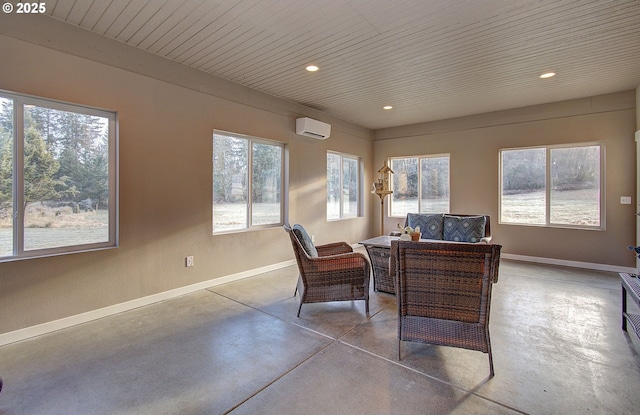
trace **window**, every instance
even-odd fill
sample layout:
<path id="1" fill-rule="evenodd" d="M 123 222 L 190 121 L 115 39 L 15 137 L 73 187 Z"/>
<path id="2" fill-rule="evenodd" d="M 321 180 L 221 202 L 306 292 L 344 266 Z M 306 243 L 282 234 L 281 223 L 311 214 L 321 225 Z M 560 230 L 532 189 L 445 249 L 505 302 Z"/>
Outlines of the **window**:
<path id="1" fill-rule="evenodd" d="M 393 170 L 391 187 L 390 216 L 403 217 L 410 213 L 449 213 L 449 155 L 443 155 L 421 156 L 401 158 L 391 158 L 390 168 Z"/>
<path id="2" fill-rule="evenodd" d="M 597 228 L 602 228 L 603 201 L 601 197 L 603 162 L 603 146 L 599 144 L 585 144 L 576 146 L 560 146 L 501 150 L 501 184 L 500 223 Z"/>
<path id="3" fill-rule="evenodd" d="M 117 246 L 117 158 L 116 113 L 7 92 L 0 90 L 0 260 L 9 260 L 113 247 Z"/>
<path id="4" fill-rule="evenodd" d="M 342 154 L 334 152 L 327 152 L 327 220 L 333 220 L 347 218 L 357 217 L 359 213 L 360 193 L 360 164 L 359 159 L 355 156 Z"/>
<path id="5" fill-rule="evenodd" d="M 283 195 L 284 145 L 272 141 L 220 131 L 214 131 L 213 138 L 213 233 L 243 230 L 262 227 L 279 226 L 283 225 Z"/>

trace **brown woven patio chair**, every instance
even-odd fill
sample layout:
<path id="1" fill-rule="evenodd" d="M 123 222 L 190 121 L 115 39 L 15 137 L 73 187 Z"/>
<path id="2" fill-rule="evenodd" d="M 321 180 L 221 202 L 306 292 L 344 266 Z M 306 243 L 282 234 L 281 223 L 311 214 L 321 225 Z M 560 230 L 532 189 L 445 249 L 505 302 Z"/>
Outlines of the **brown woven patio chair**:
<path id="1" fill-rule="evenodd" d="M 398 309 L 398 359 L 401 359 L 401 341 L 409 341 L 462 348 L 488 353 L 491 378 L 494 373 L 489 331 L 489 320 L 492 284 L 497 282 L 501 246 L 492 244 L 392 241 L 391 254 L 395 258 L 396 270 L 396 290 Z"/>
<path id="2" fill-rule="evenodd" d="M 311 239 L 301 225 L 295 225 L 291 227 L 285 224 L 285 229 L 289 234 L 300 273 L 294 295 L 300 292 L 300 303 L 297 316 L 299 317 L 302 304 L 309 303 L 360 300 L 364 300 L 366 312 L 369 313 L 369 294 L 370 266 L 368 260 L 363 254 L 354 252 L 350 245 L 345 242 L 339 242 L 316 246 L 311 243 Z"/>

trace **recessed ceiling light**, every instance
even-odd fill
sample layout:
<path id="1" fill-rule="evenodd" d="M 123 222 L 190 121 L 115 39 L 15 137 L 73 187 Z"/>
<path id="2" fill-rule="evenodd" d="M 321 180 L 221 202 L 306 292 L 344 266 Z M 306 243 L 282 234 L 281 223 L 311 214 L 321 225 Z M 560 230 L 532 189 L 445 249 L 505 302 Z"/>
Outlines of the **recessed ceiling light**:
<path id="1" fill-rule="evenodd" d="M 384 110 L 388 110 L 393 109 L 393 106 L 389 105 L 387 105 L 383 107 Z"/>
<path id="2" fill-rule="evenodd" d="M 310 72 L 314 72 L 319 70 L 319 67 L 315 65 L 308 65 L 306 68 L 306 70 Z"/>
<path id="3" fill-rule="evenodd" d="M 546 78 L 550 78 L 556 75 L 554 72 L 547 72 L 549 73 L 545 73 L 541 75 L 540 74 L 540 78 L 544 79 Z"/>

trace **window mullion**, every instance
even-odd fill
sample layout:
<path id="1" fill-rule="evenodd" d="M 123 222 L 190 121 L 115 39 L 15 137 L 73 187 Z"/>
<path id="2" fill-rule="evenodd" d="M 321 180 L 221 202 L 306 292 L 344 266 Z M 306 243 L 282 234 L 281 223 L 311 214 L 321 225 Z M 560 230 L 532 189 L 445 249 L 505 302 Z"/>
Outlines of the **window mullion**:
<path id="1" fill-rule="evenodd" d="M 417 158 L 417 166 L 418 192 L 417 191 L 418 199 L 418 212 L 421 213 L 422 211 L 422 162 L 423 158 Z"/>
<path id="2" fill-rule="evenodd" d="M 599 194 L 599 225 L 601 229 L 605 230 L 606 226 L 606 206 L 605 202 L 606 196 L 606 181 L 604 177 L 606 166 L 605 148 L 603 144 L 598 144 L 599 150 L 599 169 L 600 167 L 599 176 L 599 187 L 600 185 Z"/>
<path id="3" fill-rule="evenodd" d="M 550 217 L 551 193 L 551 150 L 548 148 L 546 148 L 545 155 L 546 155 L 545 162 L 546 166 L 545 173 L 546 176 L 545 181 L 545 223 L 548 227 L 551 223 Z"/>
<path id="4" fill-rule="evenodd" d="M 253 140 L 248 140 L 248 144 L 247 149 L 248 153 L 247 160 L 247 196 L 247 229 L 250 229 L 252 226 L 252 210 L 253 206 L 252 201 L 253 170 L 253 148 L 254 144 Z"/>
<path id="5" fill-rule="evenodd" d="M 344 217 L 344 159 L 342 155 L 340 155 L 340 176 L 339 187 L 340 185 L 339 192 L 340 196 L 339 211 L 339 216 L 342 220 Z"/>
<path id="6" fill-rule="evenodd" d="M 279 196 L 278 200 L 281 201 L 280 206 L 280 217 L 283 224 L 286 218 L 288 218 L 288 173 L 289 169 L 287 161 L 286 163 L 287 157 L 286 152 L 289 150 L 282 148 L 280 160 L 281 171 L 280 178 L 280 189 Z M 283 201 L 287 201 L 286 203 Z"/>
<path id="7" fill-rule="evenodd" d="M 18 256 L 24 254 L 24 216 L 25 212 L 24 193 L 24 100 L 16 98 L 14 101 L 14 155 L 13 185 L 14 215 L 14 233 L 13 237 L 14 249 L 14 255 Z"/>
<path id="8" fill-rule="evenodd" d="M 108 186 L 109 190 L 108 199 L 109 206 L 119 206 L 119 161 L 118 157 L 119 151 L 118 135 L 117 131 L 118 125 L 117 116 L 110 117 L 108 122 L 109 134 L 108 140 L 110 144 L 108 157 L 109 161 L 108 172 Z M 117 247 L 119 240 L 119 208 L 109 209 L 109 240 L 114 242 Z"/>

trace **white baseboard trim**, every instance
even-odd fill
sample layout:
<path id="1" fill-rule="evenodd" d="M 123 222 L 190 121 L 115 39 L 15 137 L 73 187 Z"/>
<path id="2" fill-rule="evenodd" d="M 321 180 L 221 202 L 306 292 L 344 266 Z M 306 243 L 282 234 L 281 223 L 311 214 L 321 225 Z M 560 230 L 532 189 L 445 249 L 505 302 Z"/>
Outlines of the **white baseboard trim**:
<path id="1" fill-rule="evenodd" d="M 279 263 L 217 278 L 159 293 L 80 314 L 29 327 L 6 333 L 0 334 L 0 346 L 9 344 L 77 325 L 113 315 L 158 302 L 216 286 L 254 276 L 263 273 L 287 267 L 295 264 L 295 260 L 290 260 Z"/>
<path id="2" fill-rule="evenodd" d="M 631 267 L 627 267 L 605 264 L 582 262 L 539 257 L 502 253 L 501 258 L 527 262 L 539 263 L 580 268 L 590 269 L 602 271 L 636 273 L 636 269 Z"/>
<path id="3" fill-rule="evenodd" d="M 24 340 L 109 316 L 158 302 L 212 287 L 254 276 L 263 273 L 295 265 L 295 259 L 217 278 L 159 293 L 80 314 L 29 327 L 6 333 L 0 334 L 0 346 Z M 602 271 L 636 273 L 636 269 L 631 267 L 563 260 L 503 253 L 501 258 L 520 261 L 598 270 Z M 354 248 L 360 245 L 354 244 Z"/>

